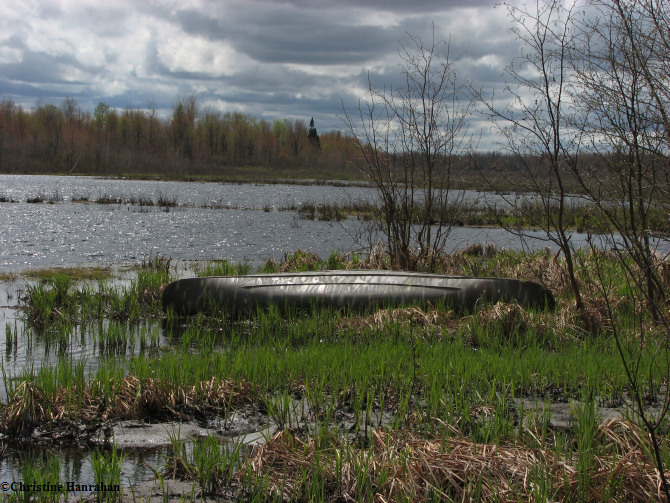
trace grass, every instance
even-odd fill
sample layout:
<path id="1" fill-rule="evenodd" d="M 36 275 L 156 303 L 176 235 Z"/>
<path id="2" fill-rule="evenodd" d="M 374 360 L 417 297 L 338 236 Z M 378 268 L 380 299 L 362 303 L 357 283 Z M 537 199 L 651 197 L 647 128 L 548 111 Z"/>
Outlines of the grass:
<path id="1" fill-rule="evenodd" d="M 58 503 L 67 499 L 67 492 L 61 477 L 61 464 L 58 457 L 48 450 L 40 450 L 36 451 L 28 451 L 22 454 L 20 460 L 20 480 L 23 484 L 14 490 L 5 491 L 5 501 L 9 503 L 29 502 L 50 503 Z M 33 490 L 33 485 L 41 486 L 39 491 Z"/>
<path id="2" fill-rule="evenodd" d="M 43 268 L 31 269 L 23 271 L 20 275 L 27 278 L 45 280 L 51 280 L 58 276 L 65 276 L 74 281 L 94 281 L 111 279 L 113 275 L 111 268 L 102 266 L 94 266 L 92 267 L 71 267 Z"/>
<path id="3" fill-rule="evenodd" d="M 508 204 L 495 207 L 465 202 L 451 203 L 441 210 L 430 215 L 427 219 L 435 224 L 442 221 L 443 225 L 477 227 L 501 227 L 520 229 L 545 228 L 552 227 L 558 216 L 558 205 L 524 198 L 512 201 Z M 274 210 L 295 212 L 303 219 L 326 221 L 340 221 L 351 218 L 367 221 L 379 220 L 383 219 L 382 208 L 373 202 L 361 200 L 345 202 L 325 202 L 309 201 L 275 208 L 266 203 L 253 209 L 269 212 Z M 573 201 L 566 204 L 562 220 L 564 228 L 569 231 L 602 233 L 614 230 L 607 219 L 595 205 L 581 201 Z M 160 192 L 155 199 L 148 195 L 99 194 L 96 199 L 86 195 L 73 195 L 71 202 L 89 204 L 138 206 L 142 208 L 157 207 L 165 211 L 180 206 L 177 196 L 165 194 Z M 668 228 L 668 221 L 665 213 L 661 211 L 651 211 L 648 216 L 649 231 L 667 234 Z M 57 203 L 63 201 L 63 197 L 57 191 L 49 195 L 42 193 L 27 199 L 28 203 Z M 225 204 L 219 201 L 200 204 L 200 208 L 220 210 L 230 209 L 237 210 L 240 206 Z M 418 203 L 411 211 L 412 218 L 417 224 L 426 220 L 425 209 Z M 615 214 L 619 221 L 625 221 L 624 215 Z"/>
<path id="4" fill-rule="evenodd" d="M 59 332 L 78 323 L 84 323 L 96 319 L 131 320 L 135 321 L 150 316 L 155 316 L 160 310 L 160 298 L 161 288 L 170 281 L 170 260 L 162 257 L 149 257 L 136 271 L 136 277 L 132 279 L 128 288 L 122 289 L 106 285 L 103 280 L 110 273 L 103 269 L 49 269 L 35 272 L 40 281 L 34 284 L 27 284 L 25 292 L 19 300 L 26 319 L 31 326 L 41 332 Z M 89 280 L 98 279 L 97 289 L 87 284 L 74 284 L 84 279 Z"/>
<path id="5" fill-rule="evenodd" d="M 125 289 L 114 289 L 103 283 L 85 288 L 66 275 L 55 275 L 27 290 L 24 308 L 29 325 L 49 340 L 71 344 L 74 328 L 88 325 L 100 350 L 97 370 L 87 374 L 84 363 L 62 358 L 57 366 L 26 372 L 20 379 L 4 379 L 9 399 L 0 408 L 0 431 L 8 436 L 29 436 L 35 428 L 55 428 L 83 423 L 95 427 L 101 420 L 142 419 L 148 421 L 220 417 L 228 421 L 237 414 L 261 415 L 275 434 L 253 454 L 213 436 L 184 449 L 179 439 L 160 476 L 193 479 L 206 494 L 305 501 L 332 499 L 374 501 L 380 496 L 387 501 L 438 500 L 649 500 L 655 487 L 652 458 L 641 430 L 627 420 L 603 421 L 598 414 L 603 404 L 622 404 L 630 399 L 630 389 L 599 293 L 589 284 L 597 257 L 610 278 L 610 299 L 616 306 L 616 320 L 625 345 L 639 357 L 636 364 L 651 402 L 666 383 L 665 334 L 644 314 L 612 256 L 581 252 L 576 257 L 587 306 L 586 314 L 576 313 L 560 258 L 542 252 L 526 254 L 479 246 L 439 260 L 436 267 L 443 273 L 530 278 L 548 285 L 558 298 L 556 312 L 525 310 L 515 305 L 489 305 L 461 318 L 438 307 L 412 307 L 355 314 L 326 309 L 303 312 L 258 311 L 245 320 L 230 320 L 224 313 L 181 320 L 160 311 L 160 288 L 173 278 L 170 261 L 159 257 L 148 258 Z M 264 272 L 377 267 L 386 265 L 383 257 L 366 258 L 335 252 L 325 259 L 299 249 L 263 266 Z M 249 266 L 222 261 L 205 264 L 196 272 L 202 275 L 248 274 Z M 158 351 L 133 351 L 128 348 L 159 346 L 152 320 L 160 320 L 169 343 Z M 551 409 L 563 403 L 571 403 L 568 422 L 560 427 L 551 421 Z M 5 336 L 9 341 L 27 336 L 10 329 Z M 669 442 L 663 439 L 662 456 L 670 462 Z M 645 334 L 644 344 L 638 343 L 640 326 Z"/>
<path id="6" fill-rule="evenodd" d="M 94 483 L 101 487 L 109 488 L 109 490 L 100 491 L 96 492 L 98 503 L 113 503 L 122 501 L 121 478 L 121 470 L 123 458 L 119 453 L 115 445 L 113 443 L 108 452 L 104 452 L 98 449 L 90 454 L 90 460 L 94 476 Z"/>
<path id="7" fill-rule="evenodd" d="M 517 229 L 551 228 L 558 219 L 559 204 L 544 204 L 540 201 L 524 199 L 513 203 L 515 207 L 503 207 L 491 208 L 480 204 L 456 203 L 447 205 L 441 213 L 432 214 L 429 219 L 433 224 L 442 221 L 444 225 L 476 227 L 503 227 Z M 383 216 L 381 207 L 366 201 L 355 201 L 343 204 L 309 202 L 280 209 L 295 211 L 304 219 L 327 221 L 339 221 L 352 217 L 366 221 L 381 220 Z M 607 219 L 593 203 L 573 202 L 565 205 L 562 221 L 566 230 L 580 232 L 608 233 L 617 230 L 612 228 Z M 668 221 L 666 213 L 662 211 L 649 212 L 648 219 L 649 231 L 668 233 Z M 418 224 L 426 220 L 425 210 L 418 204 L 412 211 L 413 220 Z M 625 221 L 625 215 L 619 214 L 622 210 L 616 209 L 618 221 Z"/>
<path id="8" fill-rule="evenodd" d="M 249 264 L 243 263 L 233 264 L 226 260 L 222 260 L 220 261 L 208 261 L 200 264 L 196 269 L 196 274 L 201 277 L 208 276 L 248 275 L 251 271 Z"/>
<path id="9" fill-rule="evenodd" d="M 29 196 L 26 201 L 28 203 L 44 203 L 51 204 L 61 203 L 65 200 L 62 195 L 57 189 L 51 192 L 53 193 L 48 194 L 41 192 L 34 196 Z"/>
<path id="10" fill-rule="evenodd" d="M 529 449 L 519 445 L 473 442 L 454 430 L 443 436 L 425 435 L 402 429 L 377 429 L 369 446 L 356 448 L 340 437 L 326 434 L 306 441 L 289 431 L 281 431 L 260 448 L 247 465 L 248 471 L 240 474 L 254 491 L 293 501 L 309 501 L 331 499 L 370 501 L 382 498 L 386 501 L 583 501 L 604 500 L 645 501 L 652 497 L 655 475 L 650 466 L 617 463 L 618 458 L 643 456 L 639 437 L 623 423 L 612 421 L 596 428 L 594 442 L 604 456 L 594 456 L 599 469 L 593 471 L 587 487 L 573 468 L 547 449 Z"/>
<path id="11" fill-rule="evenodd" d="M 5 195 L 7 194 L 0 193 L 0 203 L 17 203 L 18 201 L 9 196 Z"/>
<path id="12" fill-rule="evenodd" d="M 189 450 L 178 434 L 171 437 L 172 449 L 172 455 L 166 456 L 163 470 L 159 477 L 164 478 L 197 481 L 201 494 L 214 496 L 219 495 L 233 482 L 235 474 L 241 466 L 243 445 L 241 441 L 228 442 L 211 435 L 194 441 Z"/>

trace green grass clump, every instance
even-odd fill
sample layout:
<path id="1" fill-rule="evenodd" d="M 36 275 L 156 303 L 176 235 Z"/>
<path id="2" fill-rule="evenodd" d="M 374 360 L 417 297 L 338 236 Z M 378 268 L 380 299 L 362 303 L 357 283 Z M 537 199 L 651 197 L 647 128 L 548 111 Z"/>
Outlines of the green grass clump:
<path id="1" fill-rule="evenodd" d="M 10 503 L 34 502 L 39 503 L 59 503 L 68 499 L 66 486 L 61 477 L 61 463 L 59 457 L 49 450 L 40 450 L 36 452 L 30 449 L 21 454 L 19 458 L 20 472 L 14 482 L 20 482 L 24 485 L 14 490 L 5 491 L 4 500 Z M 40 485 L 40 491 L 33 490 L 33 485 Z"/>
<path id="2" fill-rule="evenodd" d="M 20 275 L 30 278 L 34 278 L 42 280 L 49 280 L 59 276 L 66 276 L 73 281 L 93 281 L 106 280 L 112 278 L 112 270 L 108 267 L 97 266 L 95 267 L 70 267 L 56 268 L 32 269 L 24 272 Z"/>
<path id="3" fill-rule="evenodd" d="M 62 271 L 44 274 L 42 280 L 34 284 L 27 284 L 25 293 L 20 300 L 20 304 L 29 325 L 42 332 L 61 333 L 70 329 L 77 324 L 82 324 L 93 319 L 138 320 L 144 317 L 158 317 L 162 310 L 160 300 L 162 288 L 171 280 L 170 259 L 157 257 L 148 259 L 136 271 L 136 277 L 131 280 L 129 288 L 119 288 L 107 285 L 99 276 L 96 288 L 87 283 L 78 284 L 81 274 L 70 275 Z"/>
<path id="4" fill-rule="evenodd" d="M 233 264 L 226 260 L 222 260 L 220 261 L 209 261 L 202 264 L 196 269 L 196 274 L 201 277 L 210 276 L 220 276 L 243 275 L 248 275 L 251 271 L 249 264 L 243 263 Z"/>
<path id="5" fill-rule="evenodd" d="M 114 503 L 122 501 L 122 496 L 121 479 L 123 456 L 120 455 L 115 445 L 113 443 L 107 453 L 99 448 L 90 454 L 90 461 L 94 476 L 94 483 L 105 490 L 96 491 L 98 503 Z"/>
<path id="6" fill-rule="evenodd" d="M 165 457 L 165 463 L 160 477 L 183 480 L 192 480 L 197 481 L 200 491 L 204 494 L 215 496 L 230 486 L 234 479 L 234 475 L 239 469 L 242 463 L 242 449 L 243 445 L 241 441 L 230 442 L 212 435 L 194 441 L 191 449 L 187 449 L 186 443 L 177 435 L 171 435 L 172 453 Z"/>
<path id="7" fill-rule="evenodd" d="M 372 501 L 380 493 L 384 499 L 589 500 L 594 493 L 610 499 L 645 501 L 653 484 L 653 457 L 642 430 L 628 422 L 601 420 L 600 411 L 605 405 L 624 408 L 634 394 L 619 349 L 633 362 L 644 403 L 659 404 L 668 381 L 667 335 L 636 299 L 628 271 L 611 252 L 576 252 L 576 273 L 584 292 L 586 311 L 577 313 L 561 258 L 545 251 L 530 254 L 497 250 L 491 246 L 475 246 L 435 262 L 443 273 L 520 278 L 543 282 L 557 295 L 556 311 L 528 310 L 513 304 L 484 305 L 462 317 L 439 306 L 408 307 L 356 313 L 316 307 L 304 310 L 268 308 L 234 320 L 223 313 L 180 318 L 160 312 L 160 290 L 171 278 L 171 268 L 165 259 L 149 258 L 123 291 L 99 283 L 97 289 L 60 276 L 36 284 L 25 307 L 27 319 L 60 345 L 73 345 L 75 325 L 95 332 L 96 368 L 87 376 L 84 364 L 64 358 L 55 366 L 4 380 L 9 402 L 0 407 L 0 423 L 7 433 L 25 434 L 50 421 L 83 421 L 95 426 L 101 413 L 108 419 L 140 418 L 151 421 L 218 416 L 227 422 L 240 413 L 260 415 L 272 434 L 254 456 L 213 436 L 195 443 L 190 451 L 180 443 L 162 475 L 196 480 L 202 492 L 214 496 L 229 495 L 233 487 L 245 487 L 240 496 L 301 500 L 346 499 Z M 384 257 L 363 258 L 334 253 L 324 260 L 310 252 L 299 250 L 262 266 L 264 273 L 372 267 Z M 250 274 L 250 267 L 221 261 L 203 265 L 198 275 Z M 662 437 L 660 458 L 670 463 L 670 444 Z M 568 408 L 566 423 L 555 424 L 552 412 Z M 10 328 L 5 334 L 11 348 L 23 334 Z M 136 347 L 160 347 L 160 351 L 134 353 Z M 607 289 L 593 287 L 593 277 L 601 278 Z M 667 421 L 659 423 L 659 435 L 668 433 Z M 449 481 L 448 473 L 460 476 L 457 487 Z M 620 466 L 620 459 L 637 460 Z"/>

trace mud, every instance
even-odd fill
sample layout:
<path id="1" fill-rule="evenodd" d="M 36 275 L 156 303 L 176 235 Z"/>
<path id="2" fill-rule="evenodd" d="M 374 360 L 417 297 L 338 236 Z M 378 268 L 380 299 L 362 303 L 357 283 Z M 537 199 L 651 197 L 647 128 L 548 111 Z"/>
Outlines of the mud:
<path id="1" fill-rule="evenodd" d="M 126 421 L 115 424 L 110 436 L 118 447 L 149 448 L 170 444 L 170 439 L 178 434 L 183 441 L 209 435 L 218 435 L 234 441 L 240 440 L 250 449 L 246 452 L 251 452 L 280 429 L 277 424 L 262 414 L 250 412 L 226 421 L 220 418 L 211 420 L 206 427 L 193 424 L 172 422 L 159 424 L 146 424 L 136 421 Z M 124 488 L 123 503 L 139 502 L 152 503 L 164 502 L 195 501 L 213 502 L 218 501 L 236 501 L 240 487 L 231 487 L 228 494 L 220 494 L 214 497 L 202 493 L 196 481 L 164 480 L 162 484 L 157 480 L 150 480 L 136 486 Z M 537 421 L 546 421 L 549 430 L 569 430 L 575 426 L 580 402 L 574 400 L 550 403 L 526 398 L 516 400 L 514 408 L 518 411 L 523 408 L 526 422 Z M 393 415 L 389 412 L 375 412 L 369 417 L 356 422 L 352 414 L 342 410 L 337 410 L 334 426 L 341 432 L 349 432 L 350 437 L 361 436 L 380 425 L 387 425 L 393 421 Z M 623 418 L 628 413 L 624 408 L 606 407 L 599 407 L 596 412 L 599 420 Z M 307 435 L 319 426 L 314 422 L 307 421 L 297 428 Z M 100 434 L 96 440 L 102 443 L 111 441 Z M 94 501 L 93 496 L 84 501 Z"/>
<path id="2" fill-rule="evenodd" d="M 373 430 L 381 426 L 394 425 L 395 417 L 393 411 L 373 407 L 370 413 L 354 417 L 353 409 L 344 403 L 335 411 L 327 424 L 319 421 L 318 415 L 305 400 L 292 399 L 288 407 L 290 421 L 279 423 L 257 404 L 233 412 L 229 418 L 212 417 L 205 420 L 182 422 L 174 418 L 170 421 L 151 423 L 139 420 L 109 421 L 95 428 L 84 425 L 36 429 L 32 433 L 30 440 L 39 444 L 80 445 L 82 450 L 115 445 L 124 454 L 140 451 L 150 452 L 165 448 L 167 453 L 175 441 L 189 445 L 195 440 L 209 436 L 218 436 L 222 442 L 241 443 L 245 456 L 252 454 L 254 450 L 282 429 L 289 428 L 302 436 L 314 436 L 319 429 L 325 426 L 346 436 L 354 445 L 365 446 Z M 122 502 L 137 503 L 196 501 L 212 502 L 217 501 L 235 501 L 241 488 L 233 486 L 227 489 L 228 493 L 213 496 L 202 493 L 197 481 L 184 481 L 164 478 L 143 481 L 123 486 Z M 571 430 L 577 423 L 580 402 L 573 400 L 549 403 L 539 399 L 524 398 L 516 400 L 510 409 L 515 416 L 523 419 L 527 427 L 532 428 L 544 423 L 549 430 Z M 624 407 L 597 407 L 598 421 L 626 417 L 631 412 Z M 478 420 L 487 421 L 491 417 L 484 413 L 478 413 Z M 163 468 L 159 461 L 152 469 L 160 473 Z M 84 501 L 96 501 L 96 495 L 86 495 Z M 650 406 L 651 413 L 660 409 Z M 13 441 L 5 437 L 3 443 Z M 417 411 L 422 408 L 418 402 Z"/>

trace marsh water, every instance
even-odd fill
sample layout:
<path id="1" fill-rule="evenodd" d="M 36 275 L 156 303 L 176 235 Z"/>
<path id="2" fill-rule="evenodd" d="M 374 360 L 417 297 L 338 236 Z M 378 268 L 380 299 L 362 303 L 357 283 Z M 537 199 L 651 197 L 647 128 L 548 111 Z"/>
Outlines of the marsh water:
<path id="1" fill-rule="evenodd" d="M 157 324 L 80 327 L 70 334 L 65 345 L 51 344 L 25 326 L 16 305 L 26 281 L 19 274 L 34 269 L 58 267 L 99 266 L 117 268 L 123 277 L 123 267 L 157 256 L 169 257 L 186 275 L 191 262 L 225 259 L 234 262 L 246 262 L 254 268 L 269 259 L 279 260 L 284 253 L 299 249 L 313 251 L 324 259 L 333 251 L 362 251 L 373 236 L 365 236 L 365 222 L 352 218 L 337 222 L 302 219 L 294 209 L 306 203 L 328 203 L 347 204 L 357 201 L 375 201 L 375 191 L 368 187 L 276 184 L 234 184 L 144 181 L 74 177 L 1 175 L 0 183 L 0 273 L 19 273 L 18 278 L 0 283 L 0 349 L 3 372 L 7 379 L 36 372 L 43 367 L 55 367 L 63 359 L 74 365 L 81 361 L 87 371 L 95 369 L 103 359 L 111 357 L 96 345 L 95 330 L 130 330 L 133 342 L 112 357 L 122 361 L 147 347 L 156 351 L 174 342 Z M 542 248 L 548 245 L 540 233 L 522 243 L 517 236 L 500 229 L 455 227 L 449 239 L 449 252 L 476 243 L 489 243 L 508 248 Z M 158 461 L 161 452 L 130 451 L 124 463 L 124 485 L 154 476 L 144 465 L 147 459 Z M 60 456 L 64 480 L 92 480 L 87 453 L 64 450 Z M 0 482 L 19 480 L 24 451 L 0 458 Z M 486 194 L 467 192 L 464 196 L 474 203 L 483 204 Z M 13 348 L 1 336 L 4 332 L 18 334 Z M 585 243 L 585 235 L 574 234 L 575 246 Z M 110 204 L 94 204 L 101 199 L 121 202 Z M 0 388 L 0 399 L 6 401 L 6 391 Z M 162 206 L 155 205 L 162 200 L 171 204 Z"/>
<path id="2" fill-rule="evenodd" d="M 302 219 L 295 211 L 278 211 L 287 208 L 297 208 L 306 203 L 328 203 L 347 204 L 359 201 L 375 201 L 375 190 L 366 187 L 274 184 L 236 184 L 142 181 L 82 177 L 28 176 L 0 175 L 0 200 L 17 201 L 0 203 L 0 272 L 17 272 L 32 268 L 118 264 L 138 262 L 150 255 L 162 255 L 177 260 L 226 259 L 235 262 L 247 261 L 256 266 L 269 258 L 278 259 L 287 251 L 310 250 L 325 258 L 334 250 L 343 251 L 356 250 L 368 244 L 361 238 L 362 222 L 352 218 L 337 223 Z M 449 239 L 449 251 L 477 243 L 491 242 L 500 247 L 519 248 L 522 244 L 517 237 L 501 229 L 455 227 Z M 146 206 L 138 204 L 85 204 L 72 202 L 84 199 L 91 203 L 103 198 L 124 201 L 171 201 L 176 207 Z M 464 194 L 468 200 L 481 204 L 493 195 L 469 191 Z M 547 246 L 543 241 L 530 239 L 527 244 L 532 248 Z M 26 202 L 41 197 L 41 205 Z"/>

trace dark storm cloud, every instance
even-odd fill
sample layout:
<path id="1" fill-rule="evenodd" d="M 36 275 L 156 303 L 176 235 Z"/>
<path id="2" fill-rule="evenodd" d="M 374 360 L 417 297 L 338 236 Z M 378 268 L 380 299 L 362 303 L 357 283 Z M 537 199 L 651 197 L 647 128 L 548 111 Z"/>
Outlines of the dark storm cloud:
<path id="1" fill-rule="evenodd" d="M 460 7 L 465 8 L 486 7 L 490 7 L 497 3 L 490 0 L 423 0 L 419 1 L 395 0 L 338 0 L 337 6 L 343 9 L 349 6 L 391 11 L 401 13 L 433 13 L 437 11 L 448 10 Z M 307 9 L 317 9 L 334 5 L 332 0 L 287 0 L 284 3 Z"/>
<path id="2" fill-rule="evenodd" d="M 226 30 L 225 25 L 218 20 L 212 17 L 207 13 L 191 10 L 180 10 L 174 16 L 174 18 L 182 29 L 188 34 L 202 36 L 212 39 L 222 39 L 226 37 Z"/>
<path id="3" fill-rule="evenodd" d="M 22 61 L 15 63 L 10 63 L 0 64 L 0 74 L 4 79 L 12 81 L 27 82 L 38 84 L 86 84 L 87 80 L 72 79 L 73 70 L 96 71 L 96 68 L 87 68 L 80 64 L 76 59 L 71 56 L 66 55 L 58 56 L 50 56 L 41 52 L 31 51 L 23 51 Z"/>
<path id="4" fill-rule="evenodd" d="M 396 38 L 388 30 L 365 27 L 330 26 L 307 26 L 295 24 L 287 27 L 287 31 L 252 30 L 236 44 L 237 48 L 254 59 L 262 62 L 308 64 L 318 65 L 363 63 L 369 61 L 375 57 L 393 50 Z M 301 37 L 294 34 L 300 33 Z"/>
<path id="5" fill-rule="evenodd" d="M 60 90 L 50 91 L 41 86 L 30 84 L 19 83 L 2 78 L 0 81 L 0 95 L 4 98 L 9 98 L 20 97 L 21 101 L 29 106 L 33 105 L 36 99 L 41 98 L 61 98 L 62 94 Z"/>
<path id="6" fill-rule="evenodd" d="M 173 17 L 185 32 L 212 40 L 228 40 L 238 50 L 254 60 L 261 62 L 325 65 L 332 64 L 353 64 L 367 61 L 393 49 L 397 39 L 395 32 L 382 27 L 349 25 L 343 20 L 332 19 L 313 9 L 293 9 L 283 5 L 279 6 L 271 5 L 260 9 L 250 9 L 228 16 L 221 20 L 215 18 L 216 14 L 208 14 L 191 10 L 179 10 Z"/>

